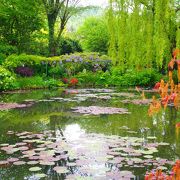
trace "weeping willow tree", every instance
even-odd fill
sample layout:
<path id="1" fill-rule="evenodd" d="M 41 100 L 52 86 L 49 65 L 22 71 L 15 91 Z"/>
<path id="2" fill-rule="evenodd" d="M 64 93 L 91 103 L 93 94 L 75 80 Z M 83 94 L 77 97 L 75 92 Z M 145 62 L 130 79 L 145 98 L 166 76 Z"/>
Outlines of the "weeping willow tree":
<path id="1" fill-rule="evenodd" d="M 109 29 L 110 37 L 109 50 L 109 54 L 112 58 L 114 62 L 115 65 L 116 63 L 116 59 L 117 55 L 116 52 L 117 54 L 116 49 L 116 34 L 115 36 L 116 30 L 116 18 L 115 14 L 113 10 L 113 0 L 110 0 L 110 5 L 108 13 L 108 21 Z"/>
<path id="2" fill-rule="evenodd" d="M 109 55 L 114 58 L 114 63 L 120 67 L 124 70 L 128 68 L 135 68 L 139 70 L 146 68 L 156 67 L 161 68 L 166 66 L 171 57 L 172 49 L 176 47 L 176 42 L 178 42 L 179 36 L 179 30 L 176 34 L 177 28 L 177 21 L 175 9 L 174 4 L 176 3 L 172 0 L 110 0 L 108 13 L 109 17 L 109 30 L 110 34 L 109 51 Z"/>

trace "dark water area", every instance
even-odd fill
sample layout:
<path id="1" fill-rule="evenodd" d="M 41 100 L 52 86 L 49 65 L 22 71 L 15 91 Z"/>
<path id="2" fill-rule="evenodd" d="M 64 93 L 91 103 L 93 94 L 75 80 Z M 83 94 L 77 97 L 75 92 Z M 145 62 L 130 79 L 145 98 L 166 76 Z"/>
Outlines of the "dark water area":
<path id="1" fill-rule="evenodd" d="M 38 90 L 20 93 L 4 94 L 0 94 L 0 102 L 14 102 L 18 103 L 33 102 L 31 107 L 0 111 L 0 148 L 22 142 L 26 143 L 25 147 L 29 148 L 27 153 L 22 150 L 17 149 L 19 146 L 10 147 L 10 154 L 6 153 L 3 149 L 0 149 L 0 162 L 12 158 L 17 158 L 26 163 L 22 165 L 15 165 L 11 163 L 0 165 L 0 180 L 17 180 L 26 179 L 30 180 L 43 179 L 103 179 L 143 179 L 146 172 L 161 166 L 168 172 L 171 168 L 173 163 L 180 158 L 180 134 L 175 127 L 176 121 L 180 120 L 180 114 L 174 107 L 168 107 L 152 117 L 148 117 L 148 105 L 137 105 L 130 103 L 123 103 L 122 100 L 129 99 L 141 99 L 140 95 L 136 92 L 129 92 L 125 90 L 109 90 L 93 89 L 67 90 L 60 89 L 56 90 Z M 106 107 L 126 108 L 130 114 L 101 114 L 97 115 L 89 114 L 90 115 L 73 112 L 73 107 L 86 107 L 93 106 Z M 46 159 L 34 159 L 38 163 L 34 165 L 28 164 L 32 156 L 39 156 L 44 155 Z M 33 171 L 29 170 L 33 167 L 39 167 L 41 170 Z M 147 93 L 146 96 L 151 97 L 153 93 Z M 14 153 L 12 153 L 12 148 L 16 148 Z M 53 170 L 57 166 L 62 168 Z M 2 145 L 7 143 L 10 145 Z"/>

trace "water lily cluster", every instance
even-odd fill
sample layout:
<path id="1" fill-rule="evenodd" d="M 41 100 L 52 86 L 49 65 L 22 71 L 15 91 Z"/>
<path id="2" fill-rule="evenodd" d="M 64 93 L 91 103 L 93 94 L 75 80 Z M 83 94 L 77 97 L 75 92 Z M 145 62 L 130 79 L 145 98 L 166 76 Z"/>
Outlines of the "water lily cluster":
<path id="1" fill-rule="evenodd" d="M 156 153 L 158 153 L 158 147 L 163 146 L 169 146 L 169 144 L 164 142 L 156 142 L 156 137 L 147 137 L 148 142 L 144 143 L 144 138 L 132 137 L 123 137 L 115 135 L 109 136 L 101 134 L 94 134 L 96 133 L 88 134 L 83 133 L 78 137 L 73 137 L 69 134 L 59 130 L 53 131 L 49 131 L 51 130 L 38 133 L 28 132 L 20 132 L 8 131 L 7 133 L 10 137 L 15 136 L 17 141 L 13 144 L 5 143 L 0 145 L 0 153 L 4 153 L 7 154 L 7 159 L 0 160 L 0 168 L 15 168 L 19 166 L 25 166 L 29 168 L 29 173 L 35 176 L 40 177 L 50 176 L 52 172 L 61 175 L 63 175 L 64 179 L 75 179 L 84 177 L 88 177 L 94 179 L 112 179 L 117 180 L 125 178 L 128 179 L 135 179 L 136 177 L 132 169 L 137 168 L 148 169 L 153 167 L 156 170 L 163 169 L 167 169 L 169 165 L 174 165 L 173 161 L 166 159 L 156 158 Z M 173 172 L 179 173 L 179 162 L 178 160 L 173 168 Z"/>

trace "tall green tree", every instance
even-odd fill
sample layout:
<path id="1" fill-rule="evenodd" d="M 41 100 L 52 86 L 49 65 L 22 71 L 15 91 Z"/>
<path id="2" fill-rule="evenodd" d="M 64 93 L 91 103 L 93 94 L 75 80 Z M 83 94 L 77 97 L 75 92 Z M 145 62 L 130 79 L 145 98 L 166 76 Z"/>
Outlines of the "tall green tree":
<path id="1" fill-rule="evenodd" d="M 60 12 L 64 2 L 66 1 L 64 0 L 42 0 L 46 13 L 47 17 L 49 32 L 49 53 L 50 55 L 54 55 L 55 53 L 55 24 L 57 20 L 58 16 L 58 15 Z"/>
<path id="2" fill-rule="evenodd" d="M 47 17 L 49 32 L 49 55 L 52 56 L 56 55 L 57 53 L 57 48 L 63 32 L 70 18 L 75 15 L 82 12 L 82 11 L 86 10 L 87 7 L 78 7 L 80 0 L 42 0 L 46 13 Z"/>
<path id="3" fill-rule="evenodd" d="M 42 20 L 40 15 L 40 11 L 39 4 L 37 1 L 33 0 L 0 0 L 0 41 L 6 44 L 17 47 L 19 53 L 25 52 L 28 48 L 31 41 L 31 37 L 32 33 L 40 29 L 42 24 Z"/>

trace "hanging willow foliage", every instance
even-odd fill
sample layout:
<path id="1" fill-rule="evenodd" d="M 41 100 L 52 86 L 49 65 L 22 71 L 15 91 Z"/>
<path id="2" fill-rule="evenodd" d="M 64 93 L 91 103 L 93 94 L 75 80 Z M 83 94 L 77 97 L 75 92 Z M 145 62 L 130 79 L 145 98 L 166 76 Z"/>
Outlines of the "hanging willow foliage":
<path id="1" fill-rule="evenodd" d="M 108 17 L 109 31 L 110 35 L 109 50 L 109 55 L 112 57 L 114 65 L 116 64 L 116 58 L 117 54 L 116 47 L 116 29 L 115 31 L 116 27 L 116 20 L 113 9 L 113 0 L 110 0 L 110 5 L 108 13 Z"/>
<path id="2" fill-rule="evenodd" d="M 145 68 L 150 68 L 154 66 L 161 68 L 166 65 L 171 57 L 171 53 L 173 48 L 175 48 L 176 36 L 177 38 L 177 46 L 179 43 L 179 30 L 176 35 L 177 24 L 174 7 L 174 0 L 110 0 L 108 13 L 109 17 L 108 21 L 109 25 L 110 38 L 109 47 L 109 55 L 113 57 L 118 65 L 124 70 L 128 68 L 135 68 L 139 70 Z"/>

